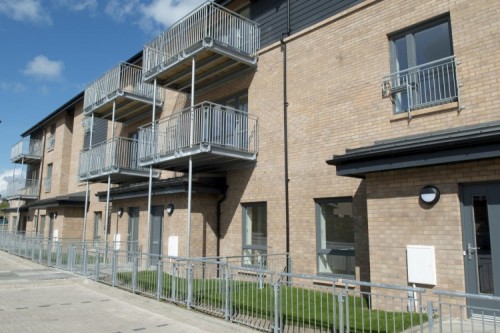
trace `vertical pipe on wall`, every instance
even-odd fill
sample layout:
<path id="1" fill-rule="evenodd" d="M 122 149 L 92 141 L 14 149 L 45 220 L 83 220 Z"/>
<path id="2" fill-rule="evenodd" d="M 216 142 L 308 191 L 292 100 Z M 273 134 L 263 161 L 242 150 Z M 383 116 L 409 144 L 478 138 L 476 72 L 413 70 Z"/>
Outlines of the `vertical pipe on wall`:
<path id="1" fill-rule="evenodd" d="M 107 189 L 106 209 L 105 226 L 105 243 L 107 246 L 108 238 L 108 234 L 109 216 L 110 196 L 111 178 L 111 174 L 108 174 Z M 113 101 L 112 116 L 111 140 L 110 142 L 113 142 L 115 131 L 115 119 L 116 101 Z M 114 158 L 115 149 L 113 149 L 113 145 L 111 145 L 111 161 L 107 161 L 111 164 L 115 157 Z"/>
<path id="2" fill-rule="evenodd" d="M 153 168 L 154 167 L 150 166 L 149 171 L 149 176 L 148 197 L 147 220 L 147 240 L 148 252 L 150 252 L 151 224 L 151 217 L 152 195 L 152 182 Z M 153 84 L 153 104 L 152 119 L 151 134 L 150 145 L 156 144 L 154 140 L 155 132 L 155 123 L 156 103 L 157 81 L 155 77 Z M 152 149 L 154 147 L 149 147 Z"/>
<path id="3" fill-rule="evenodd" d="M 86 237 L 86 228 L 88 216 L 88 209 L 89 201 L 88 203 L 89 197 L 89 179 L 88 181 L 87 179 L 86 184 L 85 202 L 84 213 L 83 230 L 82 233 L 82 242 L 84 242 Z M 94 115 L 92 112 L 91 119 L 89 145 L 89 149 L 91 149 L 93 135 L 94 123 Z"/>
<path id="4" fill-rule="evenodd" d="M 188 191 L 188 201 L 187 224 L 187 258 L 190 258 L 190 244 L 191 222 L 192 196 L 192 157 L 190 154 L 189 161 L 189 168 Z M 195 85 L 195 76 L 196 62 L 194 56 L 192 59 L 191 91 L 191 99 L 190 122 L 190 147 L 194 146 L 193 145 L 194 137 L 194 107 Z"/>
<path id="5" fill-rule="evenodd" d="M 281 44 L 283 60 L 283 110 L 284 132 L 284 169 L 285 197 L 285 217 L 286 239 L 286 252 L 289 256 L 290 248 L 290 227 L 289 204 L 289 182 L 288 149 L 288 129 L 287 122 L 288 114 L 287 116 L 288 108 L 287 83 L 287 44 L 284 38 L 290 36 L 291 31 L 290 24 L 290 0 L 287 0 L 287 31 L 283 33 L 280 40 Z M 287 272 L 289 272 L 289 265 L 287 262 Z"/>

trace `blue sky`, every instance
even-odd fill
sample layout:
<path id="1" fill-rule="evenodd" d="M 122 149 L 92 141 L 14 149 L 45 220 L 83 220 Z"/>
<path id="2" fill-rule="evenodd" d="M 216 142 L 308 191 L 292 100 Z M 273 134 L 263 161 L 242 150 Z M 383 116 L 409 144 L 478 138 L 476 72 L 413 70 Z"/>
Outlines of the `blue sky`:
<path id="1" fill-rule="evenodd" d="M 120 62 L 126 60 L 141 50 L 143 45 L 204 1 L 202 0 L 0 0 L 0 166 L 0 194 L 4 193 L 6 186 L 6 177 L 12 177 L 14 166 L 10 161 L 11 147 L 21 139 L 20 134 L 25 131 L 80 92 L 84 90 L 86 85 Z"/>

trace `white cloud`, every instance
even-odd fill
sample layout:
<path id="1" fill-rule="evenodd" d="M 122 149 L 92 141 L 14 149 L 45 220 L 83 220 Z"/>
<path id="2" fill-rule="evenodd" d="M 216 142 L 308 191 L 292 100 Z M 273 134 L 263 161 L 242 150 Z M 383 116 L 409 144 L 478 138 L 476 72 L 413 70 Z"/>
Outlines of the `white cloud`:
<path id="1" fill-rule="evenodd" d="M 140 4 L 140 0 L 109 0 L 105 9 L 106 14 L 118 21 L 122 21 L 126 18 L 131 16 L 137 13 L 137 9 Z"/>
<path id="2" fill-rule="evenodd" d="M 140 5 L 139 8 L 142 15 L 142 24 L 149 22 L 158 24 L 165 28 L 169 27 L 202 3 L 205 1 L 201 0 L 185 0 L 181 1 L 177 0 L 153 0 L 149 5 Z"/>
<path id="3" fill-rule="evenodd" d="M 49 14 L 42 6 L 41 1 L 37 0 L 0 0 L 0 12 L 17 21 L 28 22 L 40 24 L 44 24 L 51 25 L 52 21 Z"/>
<path id="4" fill-rule="evenodd" d="M 53 0 L 55 4 L 66 8 L 72 11 L 82 11 L 87 9 L 90 10 L 95 10 L 98 6 L 97 0 Z"/>
<path id="5" fill-rule="evenodd" d="M 62 61 L 49 60 L 46 56 L 42 55 L 38 55 L 26 65 L 26 67 L 23 72 L 25 75 L 37 77 L 42 79 L 53 80 L 61 78 L 62 73 L 64 66 Z"/>
<path id="6" fill-rule="evenodd" d="M 23 173 L 21 169 L 13 169 L 11 170 L 3 170 L 0 174 L 0 194 L 3 198 L 6 195 L 7 191 L 7 185 L 9 181 L 11 181 L 13 176 L 15 177 L 19 177 L 23 175 Z M 15 173 L 13 173 L 14 171 L 15 170 Z"/>
<path id="7" fill-rule="evenodd" d="M 26 91 L 26 86 L 21 83 L 17 82 L 8 82 L 4 81 L 0 83 L 0 87 L 3 91 L 15 93 L 20 93 Z"/>

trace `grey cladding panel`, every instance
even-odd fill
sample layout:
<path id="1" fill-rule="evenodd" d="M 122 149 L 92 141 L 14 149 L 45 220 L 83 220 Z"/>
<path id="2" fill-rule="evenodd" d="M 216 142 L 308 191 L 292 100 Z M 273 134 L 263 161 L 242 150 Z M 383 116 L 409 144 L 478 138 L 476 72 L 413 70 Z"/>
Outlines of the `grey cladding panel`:
<path id="1" fill-rule="evenodd" d="M 362 2 L 362 0 L 290 0 L 290 26 L 292 34 L 304 29 L 343 11 L 354 5 Z M 261 44 L 263 47 L 279 40 L 283 33 L 286 33 L 287 27 L 287 0 L 253 0 L 251 7 L 251 18 L 260 24 L 261 30 Z"/>

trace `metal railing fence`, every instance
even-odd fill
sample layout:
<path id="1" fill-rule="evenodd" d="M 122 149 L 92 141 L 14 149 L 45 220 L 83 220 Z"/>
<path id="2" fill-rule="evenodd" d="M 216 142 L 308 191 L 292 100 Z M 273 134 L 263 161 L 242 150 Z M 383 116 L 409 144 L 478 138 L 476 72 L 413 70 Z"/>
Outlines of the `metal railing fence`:
<path id="1" fill-rule="evenodd" d="M 117 172 L 121 170 L 132 170 L 136 171 L 149 172 L 149 168 L 144 168 L 139 165 L 138 160 L 138 141 L 133 139 L 122 137 L 116 137 L 94 145 L 81 151 L 80 155 L 78 176 L 82 181 L 97 175 L 101 175 L 106 173 Z M 155 175 L 160 172 L 155 170 Z"/>
<path id="2" fill-rule="evenodd" d="M 144 48 L 143 69 L 144 77 L 147 78 L 153 76 L 169 64 L 178 60 L 180 55 L 184 56 L 188 49 L 198 43 L 208 40 L 216 42 L 232 48 L 237 51 L 249 56 L 255 56 L 257 51 L 260 47 L 260 30 L 257 23 L 253 22 L 242 16 L 212 2 L 206 2 L 162 33 L 146 44 Z"/>
<path id="3" fill-rule="evenodd" d="M 42 154 L 42 144 L 41 140 L 37 140 L 28 138 L 24 138 L 16 144 L 14 144 L 11 150 L 11 160 L 16 160 L 23 156 L 27 156 L 33 158 L 41 158 Z"/>
<path id="4" fill-rule="evenodd" d="M 18 197 L 31 198 L 37 198 L 39 195 L 39 182 L 37 179 L 16 178 L 7 180 L 7 188 L 5 196 L 7 199 L 12 198 Z"/>
<path id="5" fill-rule="evenodd" d="M 116 93 L 127 92 L 153 100 L 154 90 L 154 86 L 150 84 L 143 82 L 142 77 L 142 71 L 140 67 L 126 63 L 120 63 L 98 78 L 86 87 L 84 97 L 84 112 L 88 113 L 107 101 L 105 99 L 114 97 Z M 156 101 L 162 101 L 164 97 L 162 92 L 164 88 L 157 87 Z"/>
<path id="6" fill-rule="evenodd" d="M 208 102 L 204 102 L 175 113 L 169 116 L 144 126 L 140 128 L 139 137 L 139 160 L 154 160 L 173 155 L 176 151 L 186 149 L 191 146 L 191 137 L 193 145 L 208 144 L 230 150 L 252 153 L 258 153 L 258 118 L 243 111 Z"/>
<path id="7" fill-rule="evenodd" d="M 454 56 L 451 56 L 390 74 L 383 79 L 383 95 L 390 95 L 395 104 L 396 112 L 405 112 L 447 103 L 457 101 L 459 101 L 459 88 L 456 68 L 457 64 Z"/>
<path id="8" fill-rule="evenodd" d="M 103 283 L 139 294 L 177 304 L 265 332 L 421 332 L 496 332 L 500 310 L 500 297 L 435 290 L 431 293 L 421 288 L 340 279 L 331 277 L 280 272 L 231 264 L 233 257 L 213 259 L 209 258 L 183 258 L 154 255 L 146 253 L 115 250 L 114 246 L 90 241 L 86 242 L 52 241 L 40 237 L 4 232 L 0 234 L 0 249 L 44 265 L 74 272 Z M 244 262 L 240 257 L 236 262 Z"/>

